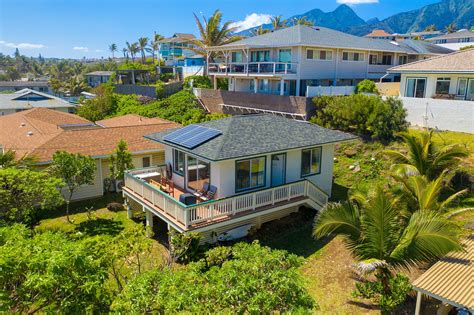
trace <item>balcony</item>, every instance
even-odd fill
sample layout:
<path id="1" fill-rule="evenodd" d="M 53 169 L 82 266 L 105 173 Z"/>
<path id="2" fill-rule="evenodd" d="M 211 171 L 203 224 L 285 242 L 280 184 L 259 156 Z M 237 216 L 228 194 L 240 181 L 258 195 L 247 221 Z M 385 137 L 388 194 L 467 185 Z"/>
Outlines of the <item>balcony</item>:
<path id="1" fill-rule="evenodd" d="M 209 63 L 208 69 L 208 73 L 212 75 L 246 75 L 244 76 L 252 75 L 271 76 L 292 75 L 296 74 L 297 70 L 297 63 L 287 62 L 252 62 L 248 63 Z"/>
<path id="2" fill-rule="evenodd" d="M 179 195 L 186 191 L 176 186 L 174 193 L 170 194 L 164 192 L 154 183 L 161 174 L 163 169 L 159 167 L 129 171 L 125 173 L 125 185 L 123 189 L 124 195 L 134 200 L 166 221 L 172 223 L 182 231 L 191 230 L 204 226 L 232 219 L 239 216 L 243 216 L 274 208 L 305 203 L 321 209 L 327 202 L 329 196 L 309 180 L 303 180 L 283 185 L 215 200 L 200 202 L 190 205 L 185 205 L 179 201 Z"/>

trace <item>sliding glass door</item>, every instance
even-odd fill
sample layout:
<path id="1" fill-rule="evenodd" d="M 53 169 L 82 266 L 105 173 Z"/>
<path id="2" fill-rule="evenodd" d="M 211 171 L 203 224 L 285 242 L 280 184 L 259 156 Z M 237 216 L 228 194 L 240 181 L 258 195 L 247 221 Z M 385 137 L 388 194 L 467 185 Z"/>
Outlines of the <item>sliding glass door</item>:
<path id="1" fill-rule="evenodd" d="M 426 78 L 407 78 L 406 81 L 406 91 L 405 96 L 408 97 L 422 98 L 425 96 Z"/>
<path id="2" fill-rule="evenodd" d="M 204 182 L 210 182 L 210 164 L 201 160 L 200 160 L 188 155 L 187 158 L 187 164 L 186 166 L 187 170 L 186 174 L 187 188 L 192 191 L 196 191 L 202 189 Z"/>

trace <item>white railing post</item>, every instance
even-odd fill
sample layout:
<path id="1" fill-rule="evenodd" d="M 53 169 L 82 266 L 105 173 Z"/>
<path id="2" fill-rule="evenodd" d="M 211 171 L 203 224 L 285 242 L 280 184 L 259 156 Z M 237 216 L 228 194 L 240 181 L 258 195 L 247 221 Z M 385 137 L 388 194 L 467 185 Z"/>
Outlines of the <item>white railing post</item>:
<path id="1" fill-rule="evenodd" d="M 260 63 L 257 63 L 257 73 L 260 73 Z"/>
<path id="2" fill-rule="evenodd" d="M 232 215 L 235 215 L 236 211 L 236 200 L 235 196 L 232 200 L 232 204 L 231 207 L 232 207 L 231 211 Z"/>
<path id="3" fill-rule="evenodd" d="M 272 201 L 271 199 L 272 202 L 272 205 L 274 205 L 275 201 L 274 195 L 275 189 L 272 189 L 272 193 L 271 197 Z"/>
<path id="4" fill-rule="evenodd" d="M 214 217 L 214 204 L 210 204 L 209 206 L 210 214 L 210 220 L 212 221 Z"/>
<path id="5" fill-rule="evenodd" d="M 276 72 L 276 63 L 273 63 L 273 74 L 277 73 Z"/>
<path id="6" fill-rule="evenodd" d="M 289 201 L 291 198 L 291 189 L 292 185 L 289 185 L 288 188 L 288 193 L 287 200 Z"/>
<path id="7" fill-rule="evenodd" d="M 287 74 L 288 69 L 288 65 L 286 62 L 285 64 L 285 74 Z"/>
<path id="8" fill-rule="evenodd" d="M 189 220 L 188 209 L 184 208 L 183 207 L 184 215 L 184 224 L 186 229 L 188 228 L 189 224 Z"/>
<path id="9" fill-rule="evenodd" d="M 155 196 L 154 190 L 151 190 L 152 204 L 155 205 L 155 200 L 154 202 Z"/>
<path id="10" fill-rule="evenodd" d="M 141 196 L 144 197 L 144 185 L 142 182 L 141 186 L 142 190 L 141 188 L 142 191 Z"/>
<path id="11" fill-rule="evenodd" d="M 253 193 L 252 202 L 252 209 L 255 210 L 256 208 L 256 193 Z"/>

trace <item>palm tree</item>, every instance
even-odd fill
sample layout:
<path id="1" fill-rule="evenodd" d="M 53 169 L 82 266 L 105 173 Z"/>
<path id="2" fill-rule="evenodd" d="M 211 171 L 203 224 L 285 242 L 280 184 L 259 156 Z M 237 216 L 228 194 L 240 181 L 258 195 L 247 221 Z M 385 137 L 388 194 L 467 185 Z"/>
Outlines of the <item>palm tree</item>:
<path id="1" fill-rule="evenodd" d="M 36 156 L 26 154 L 21 157 L 20 159 L 16 159 L 16 155 L 15 151 L 11 150 L 6 150 L 8 151 L 0 152 L 0 169 L 3 168 L 29 168 L 39 161 L 38 160 Z"/>
<path id="2" fill-rule="evenodd" d="M 314 26 L 314 23 L 310 21 L 308 21 L 306 16 L 301 16 L 303 17 L 295 18 L 294 21 L 294 25 L 299 25 Z"/>
<path id="3" fill-rule="evenodd" d="M 256 36 L 265 34 L 270 32 L 270 30 L 262 28 L 264 27 L 262 26 L 261 26 L 257 28 L 252 30 L 251 32 L 252 36 Z"/>
<path id="4" fill-rule="evenodd" d="M 111 43 L 113 44 L 109 45 L 109 50 L 112 54 L 112 59 L 114 59 L 114 53 L 117 52 L 118 49 L 116 44 L 115 43 Z"/>
<path id="5" fill-rule="evenodd" d="M 78 76 L 82 74 L 84 67 L 83 63 L 81 62 L 76 62 L 72 65 L 71 69 L 74 76 Z"/>
<path id="6" fill-rule="evenodd" d="M 145 63 L 146 59 L 145 50 L 146 49 L 148 45 L 148 40 L 150 40 L 146 37 L 140 37 L 138 41 L 138 46 L 141 53 L 142 61 L 142 63 Z"/>
<path id="7" fill-rule="evenodd" d="M 451 23 L 450 24 L 446 26 L 446 32 L 449 33 L 454 33 L 456 31 L 457 27 L 457 25 L 453 22 Z"/>
<path id="8" fill-rule="evenodd" d="M 374 272 L 381 281 L 385 293 L 390 293 L 389 280 L 394 269 L 405 268 L 434 260 L 453 250 L 458 250 L 462 249 L 457 235 L 459 228 L 450 222 L 442 215 L 433 211 L 417 211 L 407 218 L 397 209 L 398 199 L 385 192 L 378 186 L 372 195 L 367 196 L 366 200 L 360 204 L 350 201 L 343 203 L 330 203 L 321 211 L 316 220 L 313 235 L 318 238 L 334 235 L 340 235 L 344 237 L 344 242 L 358 261 L 357 269 L 365 273 Z"/>
<path id="9" fill-rule="evenodd" d="M 160 58 L 159 50 L 160 48 L 160 41 L 164 39 L 164 37 L 159 34 L 155 33 L 154 36 L 153 40 L 152 40 L 148 49 L 147 50 L 147 51 L 152 53 L 152 58 L 154 63 L 155 59 L 155 53 L 158 52 L 158 62 Z"/>
<path id="10" fill-rule="evenodd" d="M 222 13 L 217 9 L 212 16 L 206 20 L 203 16 L 203 21 L 202 23 L 195 13 L 194 15 L 200 34 L 200 39 L 196 39 L 192 41 L 196 47 L 190 49 L 207 58 L 206 47 L 219 46 L 231 43 L 240 40 L 240 36 L 231 35 L 236 31 L 237 27 L 231 27 L 232 21 L 228 21 L 222 24 Z M 216 54 L 212 51 L 209 56 L 209 61 L 213 62 Z"/>
<path id="11" fill-rule="evenodd" d="M 443 188 L 450 183 L 453 175 L 445 171 L 438 176 L 434 181 L 430 181 L 424 176 L 418 175 L 406 177 L 404 176 L 391 175 L 400 183 L 400 187 L 397 193 L 401 195 L 401 200 L 407 205 L 408 215 L 416 211 L 435 211 L 442 214 L 447 208 L 447 206 L 462 195 L 466 193 L 469 189 L 465 189 L 448 196 L 444 196 L 442 201 L 441 195 Z"/>
<path id="12" fill-rule="evenodd" d="M 278 16 L 275 16 L 271 17 L 271 21 L 273 29 L 276 30 L 283 28 L 287 25 L 286 24 L 283 20 L 283 19 L 282 15 Z"/>
<path id="13" fill-rule="evenodd" d="M 406 154 L 393 150 L 387 150 L 383 153 L 396 164 L 392 166 L 395 173 L 409 175 L 417 174 L 426 176 L 430 180 L 434 179 L 442 173 L 445 169 L 452 170 L 460 163 L 459 158 L 467 157 L 470 153 L 465 147 L 459 144 L 448 145 L 438 148 L 434 145 L 432 138 L 434 132 L 425 132 L 419 137 L 405 133 L 401 135 L 408 146 L 409 152 Z"/>
<path id="14" fill-rule="evenodd" d="M 433 24 L 432 24 L 428 26 L 423 30 L 426 31 L 436 31 L 437 29 L 435 25 Z"/>
<path id="15" fill-rule="evenodd" d="M 130 44 L 129 42 L 126 42 L 127 49 L 130 54 L 133 63 L 135 59 L 135 56 L 140 50 L 139 46 L 138 48 L 138 43 L 134 43 Z"/>
<path id="16" fill-rule="evenodd" d="M 123 48 L 122 51 L 123 54 L 125 59 L 126 59 L 127 63 L 129 58 L 128 52 L 129 50 L 127 48 Z"/>

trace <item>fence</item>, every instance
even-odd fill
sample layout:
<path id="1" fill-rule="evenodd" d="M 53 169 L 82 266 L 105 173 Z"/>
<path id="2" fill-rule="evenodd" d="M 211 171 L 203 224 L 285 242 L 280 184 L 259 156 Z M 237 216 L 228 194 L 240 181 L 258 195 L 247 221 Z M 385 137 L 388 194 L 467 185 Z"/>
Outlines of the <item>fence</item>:
<path id="1" fill-rule="evenodd" d="M 306 95 L 306 97 L 325 96 L 332 96 L 349 95 L 353 94 L 355 90 L 355 86 L 307 86 Z"/>
<path id="2" fill-rule="evenodd" d="M 474 133 L 474 101 L 452 100 L 448 100 L 425 98 L 411 98 L 403 97 L 401 99 L 408 113 L 407 120 L 413 125 L 424 127 L 435 128 L 442 130 L 446 130 L 471 133 Z"/>

